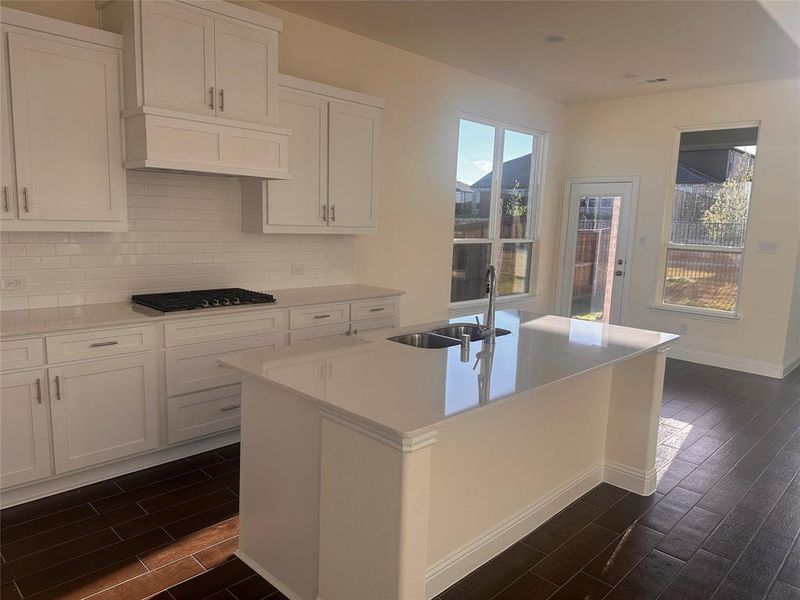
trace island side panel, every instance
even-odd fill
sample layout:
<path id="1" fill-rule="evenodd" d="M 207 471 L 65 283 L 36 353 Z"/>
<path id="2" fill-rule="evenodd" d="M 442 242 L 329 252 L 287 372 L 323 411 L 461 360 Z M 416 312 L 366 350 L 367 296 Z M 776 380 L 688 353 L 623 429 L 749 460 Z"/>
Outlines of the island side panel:
<path id="1" fill-rule="evenodd" d="M 602 481 L 602 476 L 611 374 L 610 366 L 539 389 L 501 405 L 440 427 L 432 455 L 427 597 L 432 597 L 520 539 Z"/>
<path id="2" fill-rule="evenodd" d="M 656 490 L 656 475 L 655 462 L 659 421 L 662 399 L 667 349 L 659 349 L 615 364 L 613 368 L 606 448 L 606 464 L 605 481 L 641 495 L 650 495 Z"/>
<path id="3" fill-rule="evenodd" d="M 240 514 L 240 539 L 239 556 L 292 600 L 316 600 L 318 589 L 319 501 L 320 455 L 320 417 L 316 405 L 300 396 L 243 374 L 242 392 Z"/>
<path id="4" fill-rule="evenodd" d="M 424 600 L 430 475 L 431 437 L 413 449 L 403 449 L 381 440 L 369 432 L 323 413 L 322 426 L 322 465 L 320 523 L 319 600 Z"/>

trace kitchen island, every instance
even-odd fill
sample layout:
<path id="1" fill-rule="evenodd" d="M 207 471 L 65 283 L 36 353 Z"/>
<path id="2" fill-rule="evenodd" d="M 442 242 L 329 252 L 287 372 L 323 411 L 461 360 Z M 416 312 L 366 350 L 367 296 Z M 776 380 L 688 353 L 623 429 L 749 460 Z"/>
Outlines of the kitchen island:
<path id="1" fill-rule="evenodd" d="M 221 362 L 243 374 L 240 516 L 241 530 L 239 556 L 292 600 L 421 600 L 432 597 L 543 523 L 602 480 L 646 496 L 655 491 L 655 451 L 666 351 L 674 335 L 523 312 L 498 311 L 496 326 L 511 331 L 491 344 L 472 342 L 468 357 L 459 345 L 436 349 L 407 346 L 376 335 L 323 339 L 274 350 L 245 353 Z M 436 323 L 402 329 L 411 332 L 435 328 Z"/>

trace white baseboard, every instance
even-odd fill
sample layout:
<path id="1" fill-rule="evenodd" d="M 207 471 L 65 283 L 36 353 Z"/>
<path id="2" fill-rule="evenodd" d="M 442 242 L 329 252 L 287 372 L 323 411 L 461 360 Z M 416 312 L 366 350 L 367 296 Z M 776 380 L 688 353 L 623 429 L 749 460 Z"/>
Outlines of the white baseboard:
<path id="1" fill-rule="evenodd" d="M 730 355 L 672 346 L 669 351 L 669 357 L 701 364 L 723 368 L 781 379 L 785 373 L 785 365 L 777 363 L 769 363 Z M 796 357 L 799 362 L 800 357 Z"/>
<path id="2" fill-rule="evenodd" d="M 650 472 L 646 472 L 636 469 L 611 461 L 606 461 L 603 474 L 604 481 L 608 483 L 640 495 L 648 496 L 655 492 L 657 483 L 657 472 L 654 467 Z"/>
<path id="3" fill-rule="evenodd" d="M 597 485 L 603 480 L 603 466 L 595 466 L 576 476 L 543 498 L 527 506 L 457 550 L 430 566 L 426 571 L 426 598 L 432 598 L 521 539 L 564 508 Z"/>
<path id="4" fill-rule="evenodd" d="M 234 554 L 243 562 L 252 569 L 260 576 L 267 581 L 286 597 L 290 600 L 304 600 L 282 582 L 245 553 L 238 549 Z"/>
<path id="5" fill-rule="evenodd" d="M 791 373 L 794 369 L 800 366 L 800 352 L 793 357 L 790 358 L 785 362 L 783 370 L 783 377 L 785 377 Z"/>
<path id="6" fill-rule="evenodd" d="M 106 464 L 86 468 L 82 470 L 51 477 L 0 492 L 0 507 L 5 508 L 112 478 L 238 442 L 240 438 L 240 430 L 231 431 L 170 447 L 162 448 L 132 457 Z"/>

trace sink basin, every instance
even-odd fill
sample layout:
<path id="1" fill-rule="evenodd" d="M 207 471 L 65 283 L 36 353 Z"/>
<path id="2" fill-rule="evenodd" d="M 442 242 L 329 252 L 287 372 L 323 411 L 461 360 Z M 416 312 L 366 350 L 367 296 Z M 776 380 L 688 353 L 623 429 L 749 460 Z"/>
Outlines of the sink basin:
<path id="1" fill-rule="evenodd" d="M 459 345 L 460 340 L 440 335 L 433 333 L 425 332 L 423 333 L 411 333 L 387 338 L 388 340 L 419 348 L 444 348 Z"/>
<path id="2" fill-rule="evenodd" d="M 470 341 L 478 341 L 484 338 L 485 332 L 481 329 L 479 325 L 471 323 L 456 323 L 429 331 L 432 333 L 453 338 L 460 340 L 462 335 L 467 334 L 470 336 Z M 509 330 L 499 328 L 495 328 L 495 335 L 500 336 L 510 334 Z"/>

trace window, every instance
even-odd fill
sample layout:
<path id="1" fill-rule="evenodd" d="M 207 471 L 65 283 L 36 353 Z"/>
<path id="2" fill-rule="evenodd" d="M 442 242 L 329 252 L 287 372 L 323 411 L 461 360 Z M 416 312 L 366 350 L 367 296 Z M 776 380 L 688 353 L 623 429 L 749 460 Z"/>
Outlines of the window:
<path id="1" fill-rule="evenodd" d="M 739 286 L 757 145 L 757 126 L 681 132 L 676 173 L 672 197 L 670 234 L 666 245 L 662 300 L 664 305 L 674 305 L 735 314 L 738 300 Z"/>
<path id="2" fill-rule="evenodd" d="M 534 233 L 542 134 L 489 122 L 460 119 L 456 181 L 454 241 L 451 282 L 451 302 L 455 303 L 486 298 L 485 277 L 488 266 L 493 263 L 498 269 L 498 296 L 529 293 L 534 250 Z"/>

